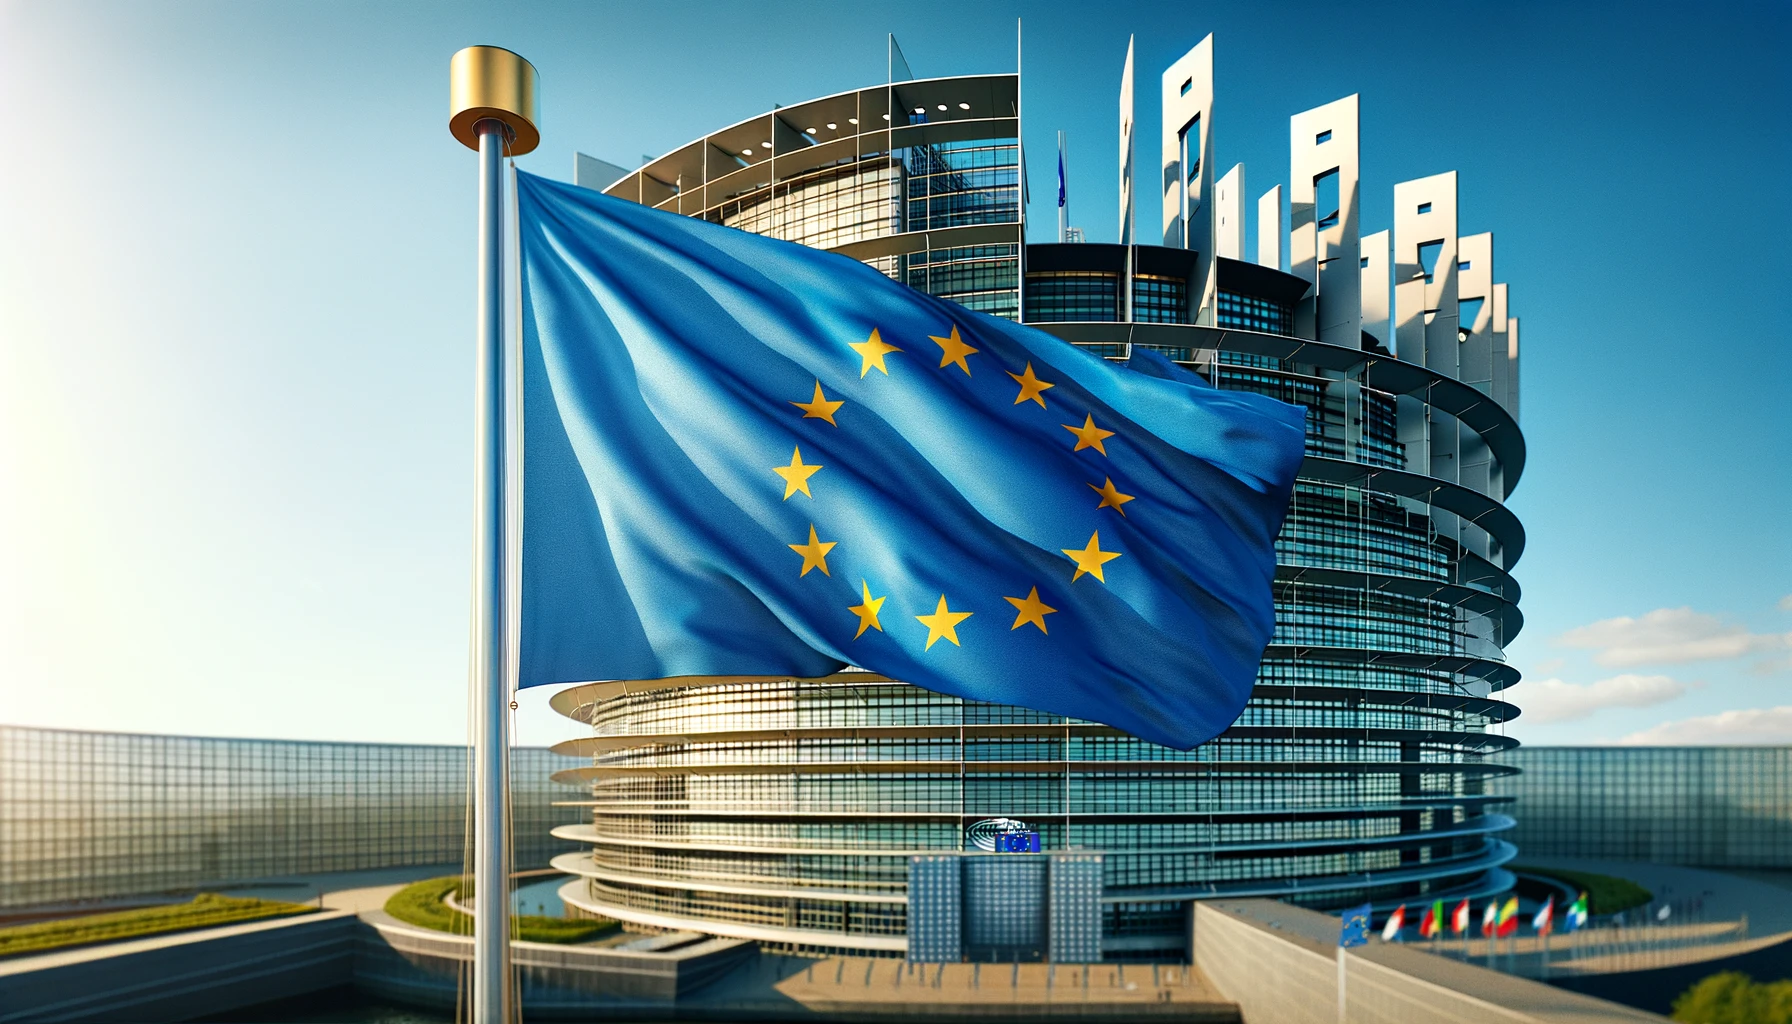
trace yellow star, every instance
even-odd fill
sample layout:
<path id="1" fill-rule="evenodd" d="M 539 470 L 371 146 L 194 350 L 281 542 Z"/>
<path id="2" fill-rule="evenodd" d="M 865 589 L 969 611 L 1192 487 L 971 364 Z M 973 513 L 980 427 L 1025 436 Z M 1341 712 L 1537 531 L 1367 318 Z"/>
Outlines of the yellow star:
<path id="1" fill-rule="evenodd" d="M 1077 566 L 1073 582 L 1086 573 L 1094 575 L 1099 581 L 1105 583 L 1102 566 L 1107 562 L 1121 556 L 1119 552 L 1104 552 L 1099 549 L 1099 532 L 1095 531 L 1092 535 L 1085 549 L 1061 549 Z"/>
<path id="2" fill-rule="evenodd" d="M 1072 451 L 1079 451 L 1085 448 L 1092 447 L 1105 456 L 1104 438 L 1114 436 L 1114 432 L 1101 429 L 1093 424 L 1092 416 L 1086 415 L 1085 424 L 1081 427 L 1061 425 L 1077 437 L 1077 443 Z"/>
<path id="3" fill-rule="evenodd" d="M 812 569 L 819 568 L 825 576 L 830 574 L 824 558 L 838 542 L 820 542 L 813 524 L 810 525 L 807 545 L 792 544 L 787 547 L 803 556 L 803 563 L 799 577 L 804 576 Z"/>
<path id="4" fill-rule="evenodd" d="M 941 594 L 935 612 L 931 615 L 916 616 L 917 620 L 928 627 L 929 633 L 924 650 L 929 649 L 942 637 L 959 647 L 959 641 L 956 636 L 955 627 L 974 613 L 970 612 L 954 612 L 949 610 L 945 596 Z"/>
<path id="5" fill-rule="evenodd" d="M 1098 487 L 1093 484 L 1086 484 L 1101 495 L 1101 500 L 1098 505 L 1098 509 L 1111 507 L 1125 515 L 1122 505 L 1127 502 L 1135 500 L 1135 496 L 1124 494 L 1118 491 L 1109 478 L 1104 478 L 1104 485 Z"/>
<path id="6" fill-rule="evenodd" d="M 959 331 L 954 323 L 951 328 L 949 337 L 928 336 L 942 348 L 942 356 L 938 367 L 942 368 L 956 363 L 969 377 L 971 372 L 966 361 L 967 356 L 981 351 L 965 343 L 960 338 Z"/>
<path id="7" fill-rule="evenodd" d="M 881 632 L 882 628 L 879 619 L 879 612 L 887 596 L 874 598 L 870 595 L 867 583 L 862 579 L 863 604 L 856 606 L 851 606 L 848 610 L 854 613 L 859 619 L 858 629 L 854 636 L 855 640 L 865 632 L 867 628 L 874 628 Z"/>
<path id="8" fill-rule="evenodd" d="M 1010 372 L 1007 374 L 1022 386 L 1013 404 L 1019 404 L 1030 399 L 1038 404 L 1041 408 L 1046 408 L 1041 392 L 1056 386 L 1054 384 L 1037 379 L 1029 360 L 1022 375 L 1016 375 Z"/>
<path id="9" fill-rule="evenodd" d="M 785 491 L 782 499 L 786 500 L 799 491 L 809 497 L 813 497 L 809 487 L 809 477 L 824 466 L 818 465 L 806 465 L 801 461 L 800 447 L 793 449 L 793 460 L 789 466 L 772 467 L 772 471 L 781 476 L 785 481 Z"/>
<path id="10" fill-rule="evenodd" d="M 826 399 L 819 381 L 816 380 L 813 399 L 807 403 L 793 401 L 789 403 L 802 410 L 805 418 L 814 418 L 823 420 L 837 427 L 833 415 L 845 404 L 843 400 L 837 401 L 830 401 Z"/>
<path id="11" fill-rule="evenodd" d="M 883 358 L 886 353 L 901 351 L 899 347 L 885 343 L 881 338 L 878 330 L 874 328 L 867 341 L 860 343 L 849 343 L 850 347 L 859 353 L 862 359 L 861 378 L 863 379 L 871 368 L 875 367 L 888 376 L 888 371 Z"/>
<path id="12" fill-rule="evenodd" d="M 1017 629 L 1029 622 L 1035 624 L 1042 633 L 1048 633 L 1044 619 L 1044 615 L 1056 613 L 1058 611 L 1040 601 L 1036 585 L 1025 599 L 1004 596 L 1004 599 L 1016 608 L 1018 613 L 1011 630 Z"/>

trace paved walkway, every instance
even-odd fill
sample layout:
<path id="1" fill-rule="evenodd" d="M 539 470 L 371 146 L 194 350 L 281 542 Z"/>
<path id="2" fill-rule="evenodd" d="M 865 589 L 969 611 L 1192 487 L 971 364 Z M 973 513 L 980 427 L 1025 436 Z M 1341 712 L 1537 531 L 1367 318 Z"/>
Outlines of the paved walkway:
<path id="1" fill-rule="evenodd" d="M 1712 870 L 1650 863 L 1572 858 L 1520 856 L 1520 861 L 1527 866 L 1591 872 L 1627 879 L 1649 890 L 1654 898 L 1650 911 L 1670 904 L 1696 901 L 1703 906 L 1699 917 L 1706 922 L 1747 919 L 1749 936 L 1763 936 L 1792 930 L 1792 888 L 1745 876 Z"/>
<path id="2" fill-rule="evenodd" d="M 1186 965 L 1117 964 L 912 964 L 900 959 L 837 956 L 819 959 L 765 954 L 702 992 L 693 1003 L 707 1005 L 763 1001 L 771 992 L 815 1011 L 865 1011 L 895 1003 L 946 1006 L 1045 1006 L 1061 1004 L 1093 1004 L 1091 1008 L 1175 1004 L 1184 1012 L 1174 1015 L 1180 1019 L 1237 1020 L 1237 1009 L 1198 970 Z"/>
<path id="3" fill-rule="evenodd" d="M 347 897 L 347 893 L 383 888 L 387 896 L 406 884 L 424 879 L 459 873 L 462 865 L 457 862 L 451 864 L 421 865 L 371 870 L 287 876 L 260 880 L 250 884 L 217 891 L 233 896 L 243 896 L 300 903 L 312 903 L 335 909 L 363 909 L 359 906 L 338 905 L 344 899 L 365 899 L 371 897 Z"/>

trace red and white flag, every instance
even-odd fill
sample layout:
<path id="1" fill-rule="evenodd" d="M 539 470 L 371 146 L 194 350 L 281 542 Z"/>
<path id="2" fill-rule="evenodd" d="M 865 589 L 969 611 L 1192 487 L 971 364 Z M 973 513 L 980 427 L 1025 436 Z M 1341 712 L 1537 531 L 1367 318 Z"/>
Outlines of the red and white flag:
<path id="1" fill-rule="evenodd" d="M 1390 916 L 1382 932 L 1383 941 L 1398 941 L 1405 922 L 1405 907 L 1403 903 Z"/>
<path id="2" fill-rule="evenodd" d="M 1451 929 L 1454 934 L 1463 934 L 1469 930 L 1471 913 L 1469 900 L 1465 898 L 1461 901 L 1452 914 Z"/>
<path id="3" fill-rule="evenodd" d="M 1498 925 L 1499 909 L 1499 902 L 1496 898 L 1489 901 L 1483 916 L 1481 927 L 1481 934 L 1485 937 L 1493 936 Z"/>
<path id="4" fill-rule="evenodd" d="M 1553 908 L 1554 900 L 1552 894 L 1535 915 L 1533 921 L 1533 926 L 1538 936 L 1547 936 L 1553 929 Z"/>

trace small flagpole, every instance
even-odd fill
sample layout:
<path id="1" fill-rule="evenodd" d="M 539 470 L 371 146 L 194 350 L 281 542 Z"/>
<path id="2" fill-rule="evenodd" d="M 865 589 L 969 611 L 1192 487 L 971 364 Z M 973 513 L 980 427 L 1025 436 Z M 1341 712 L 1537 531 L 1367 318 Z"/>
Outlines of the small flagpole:
<path id="1" fill-rule="evenodd" d="M 1066 149 L 1066 134 L 1060 130 L 1057 134 L 1058 148 L 1058 185 L 1059 191 L 1058 214 L 1058 239 L 1060 243 L 1068 242 L 1068 191 L 1065 165 Z"/>
<path id="2" fill-rule="evenodd" d="M 519 55 L 497 47 L 475 46 L 459 50 L 450 61 L 450 134 L 479 154 L 475 423 L 476 490 L 471 669 L 475 698 L 475 785 L 474 920 L 471 1007 L 473 1024 L 510 1024 L 508 846 L 506 839 L 509 687 L 505 615 L 506 539 L 505 380 L 503 338 L 503 157 L 532 151 L 537 145 L 537 71 Z"/>
<path id="3" fill-rule="evenodd" d="M 1336 950 L 1337 960 L 1337 1015 L 1339 1024 L 1347 1024 L 1347 998 L 1346 985 L 1347 981 L 1346 948 L 1342 945 Z"/>

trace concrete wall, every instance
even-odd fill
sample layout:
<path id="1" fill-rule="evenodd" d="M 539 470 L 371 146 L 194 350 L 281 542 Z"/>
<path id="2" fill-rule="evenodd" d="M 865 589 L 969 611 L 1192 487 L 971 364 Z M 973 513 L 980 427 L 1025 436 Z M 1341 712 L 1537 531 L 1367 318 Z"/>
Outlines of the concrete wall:
<path id="1" fill-rule="evenodd" d="M 532 1018 L 588 1017 L 599 1008 L 665 1010 L 677 1000 L 728 971 L 756 950 L 755 944 L 743 940 L 712 938 L 675 950 L 655 952 L 513 942 L 512 956 L 520 981 L 523 1007 Z M 472 953 L 472 940 L 404 924 L 379 911 L 362 914 L 368 925 L 354 961 L 353 982 L 358 988 L 402 1002 L 452 1009 Z"/>
<path id="2" fill-rule="evenodd" d="M 361 926 L 352 912 L 337 911 L 121 943 L 110 944 L 0 962 L 0 1024 L 67 1022 L 158 1022 L 187 1020 L 348 984 L 352 976 L 355 936 Z"/>
<path id="3" fill-rule="evenodd" d="M 1283 1022 L 1287 1024 L 1339 1024 L 1336 1006 L 1337 965 L 1323 942 L 1314 942 L 1298 934 L 1277 934 L 1282 924 L 1279 913 L 1261 914 L 1265 910 L 1294 910 L 1274 901 L 1195 902 L 1192 918 L 1191 950 L 1194 964 L 1225 996 L 1238 1004 L 1246 1022 Z M 1255 916 L 1246 917 L 1233 908 L 1251 907 L 1266 903 Z"/>
<path id="4" fill-rule="evenodd" d="M 1245 1021 L 1296 1024 L 1579 1024 L 1661 1021 L 1656 1015 L 1379 941 L 1346 951 L 1340 980 L 1337 918 L 1268 900 L 1198 901 L 1191 919 L 1193 963 L 1227 998 L 1237 1002 Z M 1339 986 L 1345 1003 L 1340 1013 Z"/>

